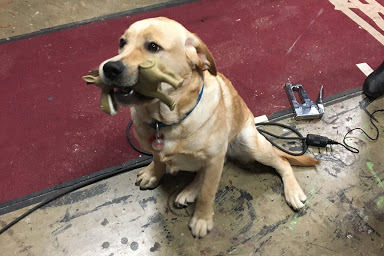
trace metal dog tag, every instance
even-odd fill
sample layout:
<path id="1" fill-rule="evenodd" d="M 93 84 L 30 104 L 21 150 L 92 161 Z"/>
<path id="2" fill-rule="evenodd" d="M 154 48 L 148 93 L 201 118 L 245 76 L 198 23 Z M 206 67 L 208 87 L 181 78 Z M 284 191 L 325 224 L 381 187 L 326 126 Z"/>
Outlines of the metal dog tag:
<path id="1" fill-rule="evenodd" d="M 162 150 L 164 145 L 164 141 L 163 140 L 159 138 L 160 139 L 155 139 L 152 143 L 152 147 L 153 149 L 158 151 Z"/>
<path id="2" fill-rule="evenodd" d="M 164 142 L 163 137 L 165 137 L 161 134 L 160 134 L 159 130 L 159 126 L 157 122 L 156 123 L 156 131 L 155 138 L 152 143 L 152 147 L 153 149 L 158 151 L 162 150 L 164 146 Z"/>

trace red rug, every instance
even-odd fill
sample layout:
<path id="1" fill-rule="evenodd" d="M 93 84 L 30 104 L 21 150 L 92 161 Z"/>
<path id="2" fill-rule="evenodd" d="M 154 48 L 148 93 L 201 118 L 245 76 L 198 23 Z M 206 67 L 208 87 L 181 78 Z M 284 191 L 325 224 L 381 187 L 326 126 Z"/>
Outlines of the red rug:
<path id="1" fill-rule="evenodd" d="M 317 97 L 320 87 L 324 84 L 324 95 L 328 96 L 361 86 L 365 76 L 354 64 L 366 62 L 373 68 L 383 62 L 384 48 L 382 44 L 340 11 L 335 10 L 331 2 L 311 0 L 270 1 L 203 0 L 188 4 L 132 16 L 103 21 L 45 34 L 27 39 L 0 44 L 0 80 L 1 88 L 0 101 L 1 121 L 0 142 L 1 147 L 0 164 L 0 202 L 4 202 L 96 171 L 138 157 L 128 144 L 125 133 L 129 118 L 129 109 L 122 110 L 117 116 L 111 117 L 99 110 L 99 92 L 94 86 L 86 86 L 80 77 L 104 60 L 116 54 L 119 36 L 134 21 L 149 17 L 166 16 L 177 20 L 196 33 L 206 42 L 216 59 L 218 69 L 230 79 L 255 115 L 270 114 L 289 107 L 289 103 L 283 87 L 284 82 L 302 83 L 312 100 Z"/>

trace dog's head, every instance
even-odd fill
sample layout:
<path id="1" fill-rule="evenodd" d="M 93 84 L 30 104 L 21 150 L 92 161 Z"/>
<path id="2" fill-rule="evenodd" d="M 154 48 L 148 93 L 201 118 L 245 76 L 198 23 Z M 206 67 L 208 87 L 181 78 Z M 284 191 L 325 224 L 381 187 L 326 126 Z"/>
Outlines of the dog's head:
<path id="1" fill-rule="evenodd" d="M 207 70 L 212 74 L 216 75 L 216 68 L 214 60 L 206 45 L 194 34 L 189 31 L 177 22 L 163 17 L 158 17 L 139 21 L 131 25 L 120 38 L 118 45 L 119 46 L 118 55 L 105 61 L 100 65 L 99 70 L 100 76 L 104 83 L 116 87 L 120 102 L 128 104 L 138 104 L 146 101 L 139 97 L 133 97 L 131 89 L 138 82 L 139 72 L 139 64 L 150 58 L 158 58 L 173 72 L 186 79 L 191 76 L 191 73 Z M 168 90 L 172 90 L 170 86 Z"/>

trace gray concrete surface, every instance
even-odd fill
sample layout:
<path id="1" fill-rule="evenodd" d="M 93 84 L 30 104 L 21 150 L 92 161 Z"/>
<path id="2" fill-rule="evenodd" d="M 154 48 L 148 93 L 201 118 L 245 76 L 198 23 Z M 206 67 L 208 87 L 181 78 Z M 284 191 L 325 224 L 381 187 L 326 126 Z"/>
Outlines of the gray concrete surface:
<path id="1" fill-rule="evenodd" d="M 313 147 L 308 153 L 323 161 L 317 168 L 294 168 L 298 180 L 308 197 L 305 208 L 296 213 L 285 203 L 281 180 L 274 170 L 256 163 L 248 166 L 241 166 L 237 163 L 227 161 L 215 202 L 215 227 L 209 235 L 202 239 L 193 239 L 187 225 L 193 211 L 193 205 L 183 209 L 174 208 L 173 201 L 177 194 L 192 179 L 191 173 L 180 173 L 176 176 L 167 176 L 157 189 L 149 191 L 140 191 L 134 184 L 138 170 L 122 174 L 72 193 L 37 211 L 0 236 L 1 255 L 104 255 L 108 256 L 127 255 L 317 255 L 382 255 L 384 248 L 384 172 L 382 160 L 383 144 L 383 126 L 380 126 L 381 135 L 378 141 L 372 142 L 358 132 L 354 132 L 349 141 L 361 150 L 361 154 L 351 154 L 338 145 L 323 151 Z M 281 121 L 301 129 L 302 133 L 318 133 L 340 141 L 348 129 L 361 126 L 372 134 L 373 130 L 366 114 L 359 106 L 364 97 L 358 96 L 326 107 L 326 113 L 321 121 L 297 122 L 290 118 Z M 7 223 L 24 211 L 24 209 L 0 216 L 1 225 Z M 368 112 L 384 107 L 384 98 L 368 105 Z M 384 115 L 378 114 L 377 118 L 383 125 Z M 286 143 L 287 147 L 296 147 L 290 143 Z"/>
<path id="2" fill-rule="evenodd" d="M 128 10 L 144 7 L 159 3 L 169 2 L 169 0 L 131 0 L 127 1 L 121 0 L 96 0 L 78 1 L 70 0 L 58 1 L 36 0 L 30 1 L 4 0 L 0 0 L 0 39 L 24 34 L 34 32 L 39 30 L 56 26 L 85 20 Z"/>

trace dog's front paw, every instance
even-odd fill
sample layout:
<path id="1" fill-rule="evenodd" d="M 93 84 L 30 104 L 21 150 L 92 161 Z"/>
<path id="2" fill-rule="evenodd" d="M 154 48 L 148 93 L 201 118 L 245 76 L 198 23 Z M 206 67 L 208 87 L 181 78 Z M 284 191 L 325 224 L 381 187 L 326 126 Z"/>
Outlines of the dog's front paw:
<path id="1" fill-rule="evenodd" d="M 193 203 L 196 199 L 198 195 L 200 187 L 198 186 L 187 186 L 184 190 L 180 192 L 176 198 L 174 203 L 176 207 L 181 208 L 188 206 L 188 205 Z"/>
<path id="2" fill-rule="evenodd" d="M 161 173 L 157 173 L 153 170 L 151 168 L 147 167 L 148 168 L 145 168 L 138 173 L 137 178 L 135 184 L 136 186 L 140 186 L 140 189 L 152 189 L 156 187 L 158 185 L 161 178 L 163 174 Z"/>
<path id="3" fill-rule="evenodd" d="M 196 238 L 201 238 L 207 235 L 213 228 L 213 221 L 212 214 L 210 217 L 206 218 L 201 218 L 195 214 L 194 214 L 189 223 L 189 227 L 193 236 Z"/>
<path id="4" fill-rule="evenodd" d="M 287 202 L 294 210 L 298 210 L 304 207 L 304 202 L 305 202 L 307 198 L 303 191 L 297 182 L 293 182 L 290 184 L 284 184 L 284 189 L 285 197 Z"/>

